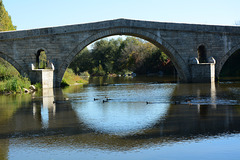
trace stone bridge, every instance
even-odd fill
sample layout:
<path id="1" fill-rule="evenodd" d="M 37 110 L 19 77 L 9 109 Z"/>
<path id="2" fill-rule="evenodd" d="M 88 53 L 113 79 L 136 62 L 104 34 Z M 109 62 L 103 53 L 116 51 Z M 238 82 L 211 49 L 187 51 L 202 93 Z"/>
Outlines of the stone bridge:
<path id="1" fill-rule="evenodd" d="M 167 54 L 173 63 L 177 71 L 180 81 L 185 82 L 209 81 L 209 76 L 211 80 L 217 78 L 224 64 L 231 55 L 240 48 L 240 27 L 232 26 L 201 25 L 191 24 L 169 23 L 122 19 L 118 19 L 116 20 L 112 20 L 92 23 L 53 27 L 27 30 L 4 32 L 0 32 L 0 57 L 12 64 L 22 75 L 28 75 L 33 82 L 35 82 L 36 78 L 33 73 L 32 68 L 32 64 L 34 64 L 38 61 L 40 51 L 45 51 L 47 58 L 53 65 L 55 69 L 53 75 L 53 83 L 54 87 L 59 87 L 65 71 L 76 55 L 88 45 L 102 38 L 114 35 L 126 35 L 135 36 L 146 40 L 154 44 Z"/>

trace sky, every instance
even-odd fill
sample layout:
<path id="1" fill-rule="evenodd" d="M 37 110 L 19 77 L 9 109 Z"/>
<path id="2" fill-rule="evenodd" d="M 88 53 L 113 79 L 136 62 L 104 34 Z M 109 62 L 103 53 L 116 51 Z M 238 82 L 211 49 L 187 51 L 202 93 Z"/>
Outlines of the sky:
<path id="1" fill-rule="evenodd" d="M 141 20 L 167 22 L 201 24 L 220 25 L 234 25 L 240 21 L 240 0 L 116 0 L 43 0 L 3 0 L 4 5 L 9 14 L 11 15 L 13 24 L 17 26 L 17 30 L 21 30 L 57 26 L 87 23 L 121 18 Z"/>

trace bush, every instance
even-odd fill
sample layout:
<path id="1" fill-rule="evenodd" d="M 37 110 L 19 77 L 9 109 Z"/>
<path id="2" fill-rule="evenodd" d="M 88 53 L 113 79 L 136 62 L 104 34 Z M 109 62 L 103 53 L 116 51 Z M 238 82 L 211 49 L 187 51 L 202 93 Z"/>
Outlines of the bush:
<path id="1" fill-rule="evenodd" d="M 23 88 L 27 88 L 28 89 L 31 84 L 31 83 L 28 78 L 27 78 L 20 76 L 15 76 L 11 78 L 5 83 L 4 88 L 4 90 L 10 92 L 22 92 L 23 90 Z"/>
<path id="2" fill-rule="evenodd" d="M 106 75 L 106 73 L 103 69 L 102 65 L 100 63 L 98 67 L 94 67 L 93 70 L 93 75 L 96 76 L 102 76 Z"/>
<path id="3" fill-rule="evenodd" d="M 37 91 L 41 90 L 42 88 L 42 84 L 41 83 L 37 83 L 33 86 L 35 86 Z"/>
<path id="4" fill-rule="evenodd" d="M 0 92 L 4 92 L 5 88 L 5 83 L 2 81 L 0 81 Z"/>
<path id="5" fill-rule="evenodd" d="M 65 73 L 61 83 L 61 87 L 65 87 L 71 85 L 71 84 L 80 83 L 87 84 L 88 82 L 88 76 L 87 78 L 85 77 L 84 79 L 81 77 L 75 74 L 72 69 L 68 68 Z M 84 73 L 82 74 L 89 75 L 87 71 L 86 73 Z"/>
<path id="6" fill-rule="evenodd" d="M 88 71 L 84 71 L 86 72 L 82 72 L 81 71 L 80 76 L 85 77 L 90 77 L 90 73 L 89 75 Z"/>
<path id="7" fill-rule="evenodd" d="M 66 79 L 63 78 L 61 83 L 61 87 L 65 87 L 69 86 L 69 85 L 66 80 Z"/>
<path id="8" fill-rule="evenodd" d="M 22 92 L 23 90 L 23 88 L 29 88 L 29 87 L 31 84 L 28 78 L 23 78 L 25 77 L 20 76 L 19 72 L 9 63 L 3 59 L 1 57 L 0 60 L 0 91 L 3 92 Z"/>

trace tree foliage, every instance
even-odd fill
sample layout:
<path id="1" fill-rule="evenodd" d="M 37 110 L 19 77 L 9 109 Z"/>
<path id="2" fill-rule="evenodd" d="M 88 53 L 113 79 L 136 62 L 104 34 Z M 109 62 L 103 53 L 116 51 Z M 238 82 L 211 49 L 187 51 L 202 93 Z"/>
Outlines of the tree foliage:
<path id="1" fill-rule="evenodd" d="M 16 25 L 15 27 L 12 23 L 11 17 L 6 10 L 3 4 L 2 0 L 0 0 L 0 31 L 3 31 L 16 30 Z"/>
<path id="2" fill-rule="evenodd" d="M 166 54 L 165 54 L 158 48 L 152 44 L 141 39 L 133 37 L 128 37 L 124 40 L 120 38 L 116 39 L 102 39 L 98 41 L 93 44 L 91 49 L 86 48 L 77 55 L 73 61 L 70 66 L 76 74 L 80 74 L 81 72 L 88 71 L 92 75 L 103 75 L 111 73 L 121 74 L 125 72 L 134 72 L 138 74 L 156 73 L 160 71 L 166 74 L 172 74 L 174 71 L 174 67 L 169 59 Z"/>

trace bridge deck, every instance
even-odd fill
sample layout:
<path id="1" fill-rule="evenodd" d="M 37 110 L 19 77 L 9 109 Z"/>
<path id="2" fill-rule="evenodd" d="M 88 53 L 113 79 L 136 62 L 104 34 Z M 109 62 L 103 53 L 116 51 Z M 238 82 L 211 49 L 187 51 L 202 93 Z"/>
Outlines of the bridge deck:
<path id="1" fill-rule="evenodd" d="M 98 22 L 88 23 L 82 24 L 68 25 L 64 26 L 52 27 L 34 29 L 24 30 L 14 31 L 0 32 L 0 40 L 14 39 L 18 39 L 35 37 L 51 35 L 58 34 L 64 34 L 78 32 L 97 30 L 104 29 L 123 27 L 144 28 L 149 28 L 159 30 L 171 30 L 182 31 L 197 32 L 222 33 L 231 34 L 235 34 L 239 35 L 240 33 L 240 27 L 236 26 L 231 26 L 209 25 L 196 24 L 176 23 L 156 22 L 152 21 L 134 20 L 126 19 L 118 19 L 114 20 L 110 20 Z"/>

